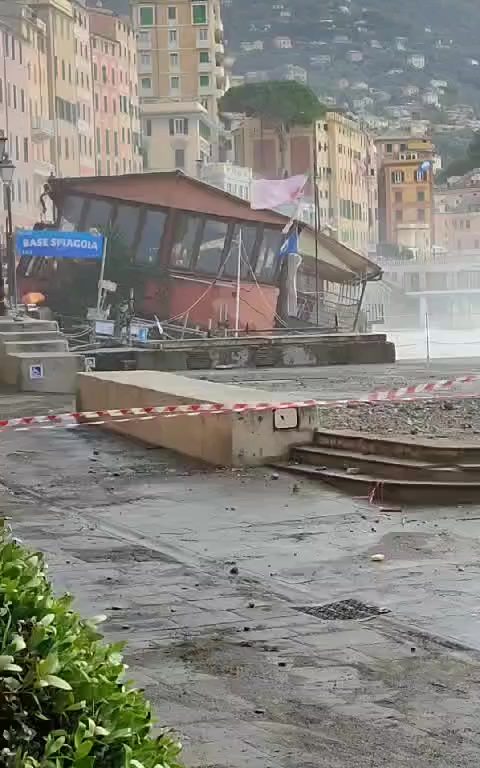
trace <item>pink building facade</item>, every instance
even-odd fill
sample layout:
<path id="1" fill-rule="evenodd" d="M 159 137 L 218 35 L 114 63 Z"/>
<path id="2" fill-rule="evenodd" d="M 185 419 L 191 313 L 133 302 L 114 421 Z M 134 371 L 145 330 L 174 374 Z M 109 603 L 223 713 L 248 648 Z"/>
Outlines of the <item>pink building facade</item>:
<path id="1" fill-rule="evenodd" d="M 102 9 L 90 10 L 90 31 L 94 98 L 96 175 L 116 175 L 142 171 L 139 135 L 138 88 L 137 82 L 135 38 L 129 20 Z"/>

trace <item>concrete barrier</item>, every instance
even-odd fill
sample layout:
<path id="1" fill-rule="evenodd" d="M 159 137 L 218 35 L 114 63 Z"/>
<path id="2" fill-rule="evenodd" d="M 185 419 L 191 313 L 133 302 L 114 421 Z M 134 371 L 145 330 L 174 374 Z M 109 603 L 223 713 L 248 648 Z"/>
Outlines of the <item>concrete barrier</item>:
<path id="1" fill-rule="evenodd" d="M 290 427 L 284 428 L 271 411 L 193 415 L 183 415 L 172 417 L 161 416 L 150 420 L 108 421 L 105 428 L 155 446 L 171 449 L 183 455 L 216 465 L 229 466 L 242 466 L 266 463 L 272 459 L 286 458 L 291 445 L 312 440 L 314 431 L 319 425 L 317 410 L 313 405 L 288 414 L 293 420 Z M 282 402 L 279 398 L 266 391 L 197 380 L 163 372 L 151 371 L 133 371 L 80 374 L 78 380 L 77 409 L 85 411 L 123 408 L 195 403 L 221 403 L 231 407 L 236 403 Z"/>

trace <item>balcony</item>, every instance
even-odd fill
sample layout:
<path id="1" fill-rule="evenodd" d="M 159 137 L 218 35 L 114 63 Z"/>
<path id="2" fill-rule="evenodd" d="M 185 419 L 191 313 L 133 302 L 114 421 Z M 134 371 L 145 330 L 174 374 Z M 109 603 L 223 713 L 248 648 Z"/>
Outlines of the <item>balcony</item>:
<path id="1" fill-rule="evenodd" d="M 55 168 L 54 164 L 47 161 L 37 160 L 33 160 L 33 171 L 36 176 L 46 179 L 50 178 L 50 175 L 55 173 Z"/>
<path id="2" fill-rule="evenodd" d="M 54 137 L 54 124 L 52 120 L 41 118 L 36 116 L 32 116 L 31 123 L 31 131 L 32 141 L 39 142 L 50 140 Z"/>
<path id="3" fill-rule="evenodd" d="M 222 41 L 220 42 L 216 42 L 215 45 L 215 50 L 216 54 L 220 55 L 224 55 L 225 51 L 224 43 Z"/>

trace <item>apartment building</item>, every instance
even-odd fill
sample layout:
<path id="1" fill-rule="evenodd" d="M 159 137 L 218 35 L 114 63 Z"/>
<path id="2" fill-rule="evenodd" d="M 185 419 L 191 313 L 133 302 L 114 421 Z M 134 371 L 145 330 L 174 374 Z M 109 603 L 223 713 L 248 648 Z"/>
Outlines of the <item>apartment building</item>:
<path id="1" fill-rule="evenodd" d="M 8 23 L 0 22 L 0 55 L 3 65 L 0 74 L 0 133 L 8 139 L 5 148 L 15 165 L 15 172 L 11 187 L 12 207 L 15 226 L 30 226 L 39 216 L 39 199 L 43 186 L 53 169 L 50 158 L 50 142 L 54 134 L 52 121 L 43 118 L 48 99 L 48 83 L 46 67 L 46 25 L 27 7 L 12 4 L 6 5 L 2 18 Z M 0 235 L 3 239 L 5 228 L 4 216 L 0 216 Z M 0 201 L 5 202 L 4 189 L 0 186 Z"/>
<path id="2" fill-rule="evenodd" d="M 365 254 L 375 248 L 378 237 L 378 211 L 376 157 L 375 146 L 370 136 L 361 122 L 340 112 L 329 111 L 323 120 L 317 122 L 315 128 L 316 143 L 318 204 L 320 209 L 320 222 L 325 224 L 331 235 L 351 248 Z"/>
<path id="3" fill-rule="evenodd" d="M 100 175 L 116 175 L 141 171 L 143 166 L 140 141 L 140 121 L 138 99 L 137 64 L 135 39 L 132 26 L 128 18 L 118 16 L 110 11 L 98 8 L 89 11 L 95 134 L 95 174 Z"/>
<path id="4" fill-rule="evenodd" d="M 477 261 L 480 257 L 480 169 L 469 173 L 454 183 L 447 186 L 436 189 L 434 193 L 434 243 L 440 253 L 446 253 L 459 258 L 470 256 Z"/>
<path id="5" fill-rule="evenodd" d="M 89 27 L 90 15 L 83 7 L 74 5 L 73 9 L 74 57 L 76 101 L 76 119 L 78 150 L 78 175 L 95 175 L 94 135 L 94 121 L 92 91 L 93 87 L 92 68 Z"/>
<path id="6" fill-rule="evenodd" d="M 428 258 L 432 252 L 433 238 L 433 174 L 429 164 L 433 163 L 434 153 L 434 146 L 428 138 L 387 135 L 376 140 L 379 172 L 379 238 L 381 243 L 397 245 L 410 249 L 413 254 L 423 259 Z"/>
<path id="7" fill-rule="evenodd" d="M 275 126 L 255 118 L 247 118 L 233 131 L 235 160 L 239 165 L 251 167 L 255 175 L 267 178 L 278 178 L 282 173 L 282 167 L 290 175 L 306 173 L 312 178 L 316 142 L 318 206 L 320 226 L 332 236 L 356 250 L 367 253 L 377 241 L 377 184 L 374 143 L 362 124 L 338 112 L 327 112 L 321 121 L 309 126 L 293 126 L 288 133 L 284 151 L 281 153 L 280 136 Z M 307 196 L 313 192 L 311 179 L 306 188 Z"/>
<path id="8" fill-rule="evenodd" d="M 169 170 L 178 168 L 191 174 L 195 173 L 197 163 L 216 158 L 218 151 L 218 99 L 225 93 L 226 83 L 224 42 L 219 0 L 161 0 L 151 3 L 134 1 L 132 9 L 137 41 L 139 82 L 139 92 L 144 134 L 147 138 L 145 163 L 148 170 Z M 203 116 L 193 123 L 199 129 L 191 133 L 189 120 L 194 103 L 200 104 Z M 191 162 L 194 151 L 199 153 Z M 162 151 L 157 150 L 162 141 Z M 200 127 L 204 135 L 199 135 Z"/>

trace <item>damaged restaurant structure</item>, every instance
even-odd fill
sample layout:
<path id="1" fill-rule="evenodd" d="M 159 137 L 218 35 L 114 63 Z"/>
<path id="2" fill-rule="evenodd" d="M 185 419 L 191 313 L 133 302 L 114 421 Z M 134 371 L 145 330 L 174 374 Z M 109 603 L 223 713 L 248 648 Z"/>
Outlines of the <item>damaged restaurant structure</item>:
<path id="1" fill-rule="evenodd" d="M 281 233 L 289 219 L 275 212 L 252 210 L 248 202 L 178 172 L 166 172 L 104 177 L 51 179 L 50 184 L 56 218 L 55 229 L 86 231 L 95 229 L 107 234 L 111 240 L 105 276 L 114 281 L 112 249 L 119 243 L 127 255 L 129 286 L 134 288 L 135 312 L 146 317 L 156 316 L 163 321 L 171 319 L 202 328 L 233 328 L 236 313 L 237 275 L 240 263 L 239 326 L 241 330 L 264 331 L 275 327 L 316 325 L 323 329 L 356 330 L 360 317 L 360 304 L 367 281 L 381 278 L 381 269 L 371 261 L 320 232 L 316 245 L 313 229 L 301 224 L 297 262 L 290 269 L 290 258 L 282 258 L 280 251 L 286 237 Z M 56 264 L 57 279 L 52 280 L 51 265 L 27 270 L 20 277 L 23 290 L 42 290 L 51 305 L 55 283 L 62 282 L 61 291 L 73 300 L 81 287 L 66 277 L 70 265 Z"/>

